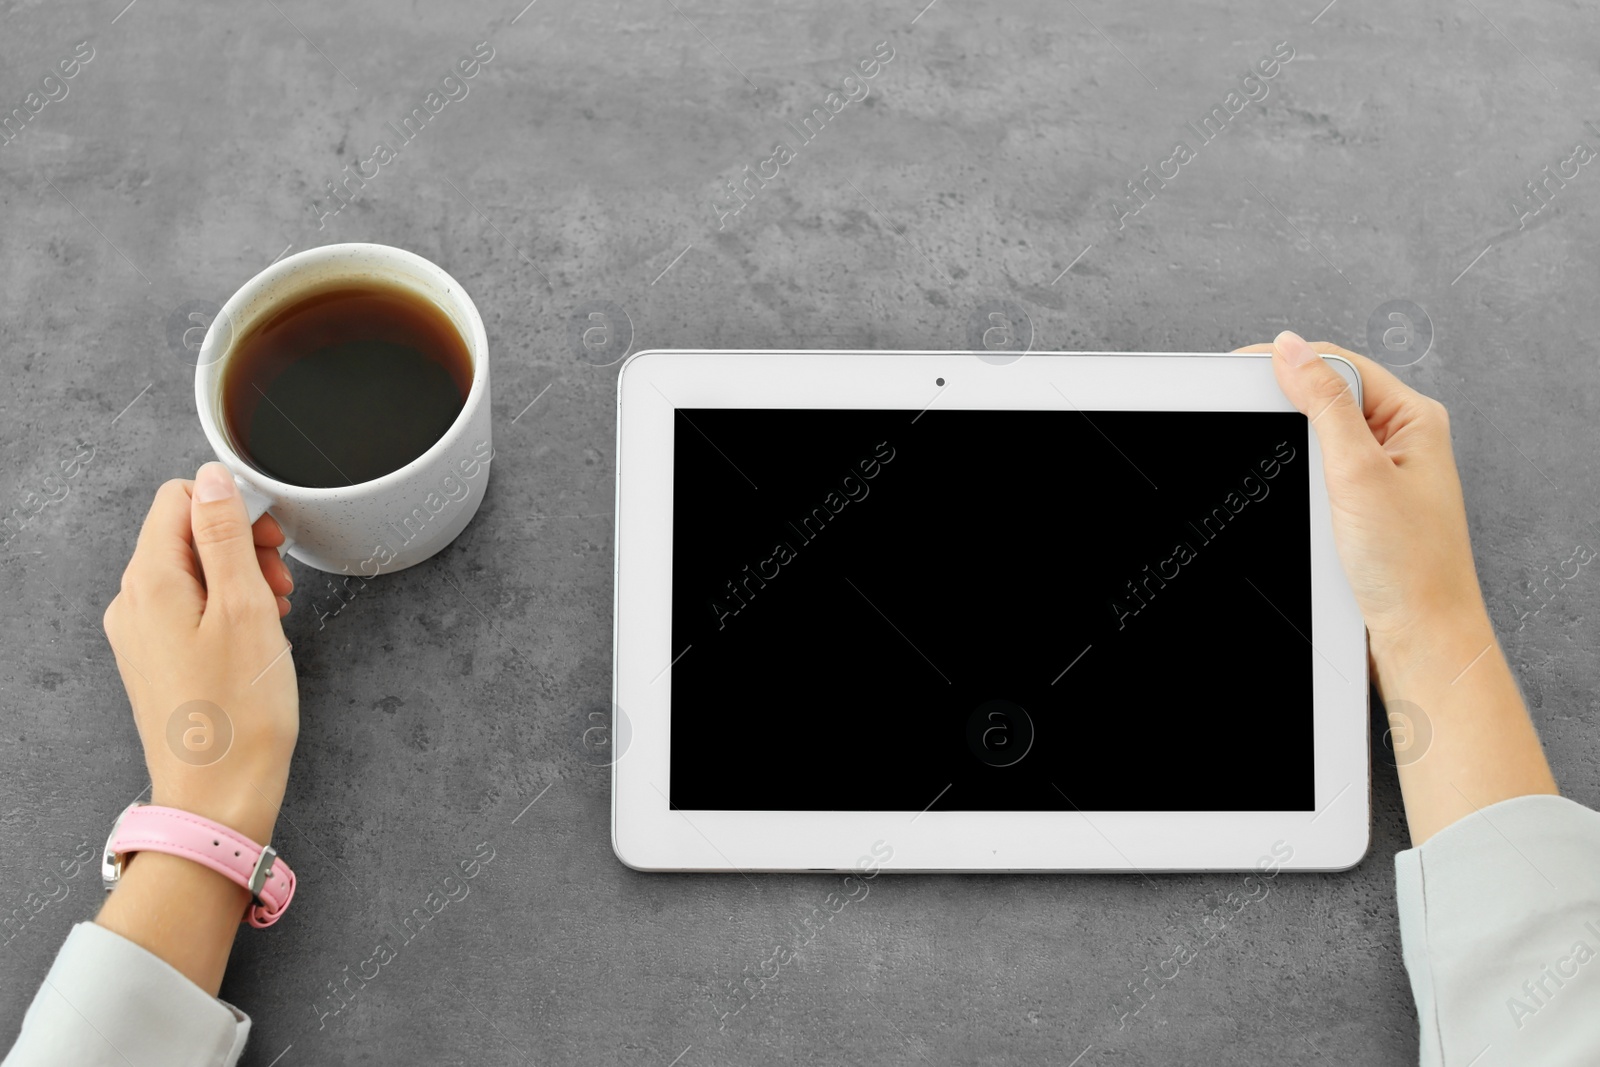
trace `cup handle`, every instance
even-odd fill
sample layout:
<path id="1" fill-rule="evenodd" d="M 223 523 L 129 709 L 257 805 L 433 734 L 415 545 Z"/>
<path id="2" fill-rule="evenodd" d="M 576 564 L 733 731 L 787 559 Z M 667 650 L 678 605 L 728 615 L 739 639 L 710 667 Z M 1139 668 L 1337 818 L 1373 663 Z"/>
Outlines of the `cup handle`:
<path id="1" fill-rule="evenodd" d="M 271 499 L 235 474 L 234 480 L 246 505 L 248 521 L 253 525 L 260 517 L 268 511 L 272 503 Z M 285 530 L 285 542 L 277 549 L 281 559 L 295 543 Z"/>

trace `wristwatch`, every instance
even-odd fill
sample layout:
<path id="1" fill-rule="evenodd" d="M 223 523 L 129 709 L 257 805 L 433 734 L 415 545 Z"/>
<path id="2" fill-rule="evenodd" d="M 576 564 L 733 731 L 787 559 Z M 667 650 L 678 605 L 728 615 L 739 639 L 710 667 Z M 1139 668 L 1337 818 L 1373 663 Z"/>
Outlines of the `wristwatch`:
<path id="1" fill-rule="evenodd" d="M 255 928 L 265 928 L 276 922 L 292 901 L 296 884 L 295 875 L 271 845 L 260 845 L 212 820 L 181 810 L 136 801 L 123 810 L 114 823 L 102 854 L 102 880 L 108 893 L 117 886 L 129 855 L 143 851 L 161 852 L 191 860 L 248 889 L 253 899 L 242 920 Z"/>

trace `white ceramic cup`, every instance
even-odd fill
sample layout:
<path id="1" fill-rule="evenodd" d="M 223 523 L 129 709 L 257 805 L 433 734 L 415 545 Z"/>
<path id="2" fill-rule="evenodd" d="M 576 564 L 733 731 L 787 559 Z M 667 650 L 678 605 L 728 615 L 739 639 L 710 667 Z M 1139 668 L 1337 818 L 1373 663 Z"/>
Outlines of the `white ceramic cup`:
<path id="1" fill-rule="evenodd" d="M 290 540 L 288 552 L 306 564 L 327 572 L 368 577 L 413 566 L 445 548 L 471 520 L 484 498 L 492 455 L 489 363 L 485 330 L 480 315 L 463 288 L 440 267 L 410 252 L 379 244 L 349 243 L 319 247 L 279 260 L 251 279 L 228 300 L 209 327 L 200 350 L 195 381 L 196 404 L 202 428 L 217 457 L 233 472 L 254 521 L 264 512 L 272 513 Z M 462 410 L 440 440 L 404 467 L 377 478 L 346 487 L 303 487 L 279 481 L 254 468 L 234 445 L 223 414 L 222 379 L 237 342 L 268 316 L 301 297 L 342 284 L 376 282 L 405 289 L 443 311 L 463 339 L 472 364 L 472 382 Z"/>

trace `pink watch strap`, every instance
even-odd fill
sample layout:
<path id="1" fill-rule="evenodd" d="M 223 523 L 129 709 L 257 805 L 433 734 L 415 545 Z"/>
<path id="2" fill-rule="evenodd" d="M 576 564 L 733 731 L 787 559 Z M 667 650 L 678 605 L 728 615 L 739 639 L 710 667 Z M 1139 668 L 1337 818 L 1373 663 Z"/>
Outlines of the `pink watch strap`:
<path id="1" fill-rule="evenodd" d="M 143 851 L 161 852 L 186 858 L 220 874 L 249 890 L 254 898 L 243 919 L 253 927 L 264 928 L 275 923 L 293 899 L 296 883 L 295 875 L 270 845 L 264 847 L 213 821 L 181 810 L 136 802 L 125 809 L 113 827 L 104 852 L 103 875 L 109 890 L 117 883 L 126 855 Z"/>

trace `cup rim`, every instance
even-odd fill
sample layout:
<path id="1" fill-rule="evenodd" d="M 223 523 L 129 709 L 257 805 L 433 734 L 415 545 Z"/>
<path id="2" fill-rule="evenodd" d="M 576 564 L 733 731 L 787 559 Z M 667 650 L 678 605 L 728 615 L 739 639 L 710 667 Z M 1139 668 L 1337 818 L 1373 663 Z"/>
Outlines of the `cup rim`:
<path id="1" fill-rule="evenodd" d="M 195 377 L 195 401 L 203 432 L 216 455 L 237 475 L 256 486 L 274 501 L 339 499 L 355 492 L 377 491 L 401 485 L 417 467 L 456 446 L 476 406 L 482 403 L 488 384 L 488 351 L 486 333 L 479 311 L 464 287 L 439 265 L 411 251 L 394 246 L 367 242 L 344 242 L 314 247 L 277 261 L 255 274 L 229 297 L 211 323 L 202 342 Z M 402 466 L 376 478 L 341 486 L 302 486 L 276 479 L 244 460 L 219 423 L 210 400 L 218 386 L 228 349 L 207 355 L 220 342 L 217 323 L 232 323 L 242 309 L 270 288 L 308 266 L 345 257 L 371 256 L 378 263 L 399 261 L 413 267 L 446 290 L 456 302 L 467 327 L 465 340 L 472 363 L 472 382 L 460 412 L 435 444 Z M 229 348 L 240 333 L 230 327 L 227 342 Z"/>

